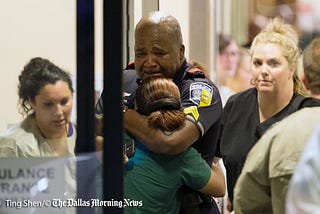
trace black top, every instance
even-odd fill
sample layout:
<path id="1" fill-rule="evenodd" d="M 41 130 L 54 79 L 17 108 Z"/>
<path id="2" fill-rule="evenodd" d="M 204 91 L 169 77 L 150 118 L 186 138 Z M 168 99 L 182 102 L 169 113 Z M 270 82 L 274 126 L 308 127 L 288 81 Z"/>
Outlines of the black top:
<path id="1" fill-rule="evenodd" d="M 294 95 L 288 105 L 278 113 L 270 118 L 261 123 L 260 123 L 256 88 L 252 88 L 234 95 L 229 98 L 224 108 L 221 121 L 221 134 L 219 139 L 219 143 L 217 151 L 217 156 L 222 157 L 226 168 L 227 176 L 228 195 L 231 201 L 233 200 L 233 191 L 234 187 L 243 167 L 246 157 L 250 150 L 260 138 L 265 131 L 273 124 L 281 120 L 288 115 L 303 107 L 320 105 L 319 100 L 309 98 L 299 95 Z"/>
<path id="2" fill-rule="evenodd" d="M 202 135 L 193 145 L 207 162 L 211 164 L 216 151 L 217 137 L 218 137 L 220 120 L 222 111 L 222 105 L 220 95 L 217 87 L 200 71 L 191 67 L 184 61 L 182 65 L 176 73 L 173 78 L 174 83 L 178 86 L 181 96 L 181 104 L 188 116 L 187 117 L 190 121 L 194 122 L 197 126 Z M 135 92 L 138 86 L 139 78 L 133 66 L 131 64 L 130 67 L 123 72 L 123 90 L 125 94 L 125 99 L 126 105 L 130 108 L 134 107 Z M 96 112 L 101 113 L 103 112 L 101 96 L 96 106 Z"/>

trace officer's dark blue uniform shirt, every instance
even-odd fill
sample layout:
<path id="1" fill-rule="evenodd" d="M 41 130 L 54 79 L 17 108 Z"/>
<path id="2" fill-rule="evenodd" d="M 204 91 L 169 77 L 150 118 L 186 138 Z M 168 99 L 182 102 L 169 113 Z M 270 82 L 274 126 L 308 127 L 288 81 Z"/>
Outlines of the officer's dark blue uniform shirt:
<path id="1" fill-rule="evenodd" d="M 176 73 L 173 78 L 174 83 L 178 86 L 181 96 L 181 103 L 185 113 L 187 114 L 187 119 L 195 123 L 201 133 L 201 137 L 193 145 L 207 162 L 211 165 L 215 153 L 219 131 L 219 125 L 222 112 L 222 105 L 220 95 L 218 89 L 211 80 L 208 79 L 200 70 L 191 68 L 185 60 L 182 65 Z M 123 92 L 125 97 L 126 105 L 130 108 L 134 107 L 135 92 L 138 86 L 139 76 L 132 65 L 123 72 Z M 102 113 L 102 99 L 100 98 L 96 106 L 96 113 Z"/>

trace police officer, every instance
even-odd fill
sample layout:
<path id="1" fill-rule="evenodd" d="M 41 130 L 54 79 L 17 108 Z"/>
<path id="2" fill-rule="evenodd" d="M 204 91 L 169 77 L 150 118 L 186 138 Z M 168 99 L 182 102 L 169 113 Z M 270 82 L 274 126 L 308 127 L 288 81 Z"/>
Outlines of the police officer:
<path id="1" fill-rule="evenodd" d="M 125 105 L 124 108 L 124 128 L 134 136 L 142 141 L 148 149 L 157 153 L 168 154 L 177 154 L 192 146 L 199 151 L 208 164 L 211 165 L 215 152 L 220 120 L 222 109 L 221 99 L 217 88 L 200 70 L 192 68 L 187 62 L 184 55 L 185 49 L 183 42 L 180 25 L 174 17 L 161 11 L 153 12 L 142 18 L 136 26 L 135 33 L 135 57 L 134 64 L 129 65 L 123 74 L 123 85 Z M 134 110 L 134 105 L 135 91 L 139 83 L 145 78 L 154 75 L 158 75 L 172 79 L 179 88 L 181 96 L 181 105 L 187 115 L 184 127 L 171 133 L 161 131 L 150 128 L 147 123 L 147 117 Z M 192 198 L 191 201 L 186 201 L 186 205 L 196 204 L 196 210 L 199 206 L 203 206 L 207 209 L 215 205 L 211 197 L 200 197 L 196 195 L 187 198 Z M 100 98 L 96 106 L 96 113 L 103 113 L 102 98 Z M 191 208 L 186 208 L 184 213 L 188 210 L 194 213 Z M 205 201 L 209 203 L 202 203 Z"/>

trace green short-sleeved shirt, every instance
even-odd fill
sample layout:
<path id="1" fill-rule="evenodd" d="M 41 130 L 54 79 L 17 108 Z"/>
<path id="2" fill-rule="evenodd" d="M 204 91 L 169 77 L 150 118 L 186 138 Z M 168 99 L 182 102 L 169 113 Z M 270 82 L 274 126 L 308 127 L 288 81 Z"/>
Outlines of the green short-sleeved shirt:
<path id="1" fill-rule="evenodd" d="M 124 188 L 125 192 L 124 202 L 129 202 L 138 206 L 125 207 L 125 213 L 178 213 L 183 196 L 182 187 L 184 185 L 196 190 L 201 189 L 209 180 L 211 174 L 211 170 L 209 166 L 195 149 L 190 148 L 178 155 L 166 155 L 153 153 L 145 148 L 141 143 L 137 142 L 136 151 L 135 155 L 129 161 L 125 166 Z"/>

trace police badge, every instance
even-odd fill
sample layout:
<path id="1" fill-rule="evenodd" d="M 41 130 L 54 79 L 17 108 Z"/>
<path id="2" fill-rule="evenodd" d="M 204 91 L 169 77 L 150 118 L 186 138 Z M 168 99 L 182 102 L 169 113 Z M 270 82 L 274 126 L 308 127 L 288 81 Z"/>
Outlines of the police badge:
<path id="1" fill-rule="evenodd" d="M 202 82 L 198 82 L 196 83 L 192 83 L 190 86 L 190 100 L 197 105 L 201 107 L 205 107 L 210 105 L 212 100 L 213 89 L 212 86 Z"/>

